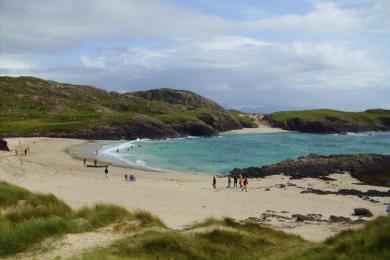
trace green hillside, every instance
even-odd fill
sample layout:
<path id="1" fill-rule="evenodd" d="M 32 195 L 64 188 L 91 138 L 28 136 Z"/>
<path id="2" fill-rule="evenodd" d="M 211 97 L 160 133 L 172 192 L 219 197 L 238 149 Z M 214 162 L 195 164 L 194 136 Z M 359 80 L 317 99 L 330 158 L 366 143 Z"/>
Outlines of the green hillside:
<path id="1" fill-rule="evenodd" d="M 119 238 L 107 245 L 90 248 L 71 259 L 330 259 L 334 260 L 341 259 L 390 259 L 390 217 L 380 217 L 360 229 L 345 231 L 321 243 L 314 243 L 306 241 L 299 237 L 253 223 L 240 223 L 232 219 L 227 218 L 221 220 L 211 219 L 189 226 L 182 230 L 173 230 L 167 227 L 157 218 L 146 212 L 141 211 L 129 212 L 119 206 L 100 204 L 74 211 L 62 201 L 51 195 L 32 193 L 22 188 L 0 181 L 0 257 L 12 257 L 18 253 L 31 254 L 37 259 L 41 259 L 40 255 L 59 248 L 50 246 L 50 241 L 59 241 L 59 245 L 68 246 L 61 242 L 65 234 L 82 234 L 99 229 L 99 237 L 106 233 L 101 228 L 110 226 L 112 231 L 106 235 L 118 234 Z M 18 259 L 22 259 L 24 255 L 17 255 Z"/>
<path id="2" fill-rule="evenodd" d="M 0 77 L 0 89 L 2 94 L 0 98 L 0 136 L 35 136 L 39 135 L 90 138 L 106 138 L 111 139 L 126 138 L 131 139 L 139 137 L 160 138 L 192 134 L 196 135 L 195 126 L 201 129 L 200 135 L 210 135 L 223 131 L 241 128 L 240 117 L 235 114 L 227 112 L 217 104 L 192 92 L 184 91 L 169 90 L 169 99 L 165 89 L 150 91 L 155 95 L 159 93 L 166 98 L 152 98 L 148 99 L 142 98 L 140 94 L 109 92 L 94 87 L 66 84 L 29 77 Z M 182 127 L 182 123 L 188 123 Z"/>
<path id="3" fill-rule="evenodd" d="M 326 109 L 319 109 L 317 110 L 289 111 L 272 113 L 266 116 L 271 125 L 276 127 L 280 127 L 287 130 L 294 130 L 303 132 L 326 133 L 341 133 L 367 131 L 386 131 L 390 130 L 390 110 L 378 109 L 372 109 L 361 112 L 348 112 Z"/>

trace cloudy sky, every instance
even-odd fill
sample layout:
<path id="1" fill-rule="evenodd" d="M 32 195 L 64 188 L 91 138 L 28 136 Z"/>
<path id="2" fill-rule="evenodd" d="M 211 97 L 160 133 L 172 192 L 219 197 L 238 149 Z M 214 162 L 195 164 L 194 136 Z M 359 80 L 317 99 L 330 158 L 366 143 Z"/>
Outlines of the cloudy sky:
<path id="1" fill-rule="evenodd" d="M 390 108 L 390 0 L 351 0 L 329 1 L 303 0 L 146 0 L 86 0 L 80 1 L 66 0 L 0 0 L 0 75 L 30 75 L 62 82 L 92 85 L 121 92 L 166 87 L 192 90 L 232 108 L 256 108 L 260 110 L 295 108 L 321 108 L 325 107 L 348 110 L 360 110 L 377 107 Z"/>

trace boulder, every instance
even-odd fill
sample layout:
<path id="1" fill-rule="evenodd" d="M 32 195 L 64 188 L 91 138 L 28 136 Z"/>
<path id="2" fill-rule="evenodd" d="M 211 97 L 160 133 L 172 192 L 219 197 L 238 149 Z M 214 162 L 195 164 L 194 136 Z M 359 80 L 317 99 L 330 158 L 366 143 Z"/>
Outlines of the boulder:
<path id="1" fill-rule="evenodd" d="M 329 222 L 338 223 L 350 223 L 352 220 L 350 218 L 341 216 L 337 216 L 331 215 L 329 219 L 331 221 Z"/>
<path id="2" fill-rule="evenodd" d="M 4 139 L 0 138 L 0 150 L 6 151 L 10 151 L 8 147 L 7 143 Z"/>
<path id="3" fill-rule="evenodd" d="M 357 216 L 372 217 L 373 215 L 370 210 L 369 210 L 365 208 L 355 208 L 354 211 L 354 215 Z"/>
<path id="4" fill-rule="evenodd" d="M 295 218 L 296 218 L 296 222 L 310 221 L 314 221 L 316 220 L 313 216 L 298 214 L 293 214 L 292 217 Z"/>

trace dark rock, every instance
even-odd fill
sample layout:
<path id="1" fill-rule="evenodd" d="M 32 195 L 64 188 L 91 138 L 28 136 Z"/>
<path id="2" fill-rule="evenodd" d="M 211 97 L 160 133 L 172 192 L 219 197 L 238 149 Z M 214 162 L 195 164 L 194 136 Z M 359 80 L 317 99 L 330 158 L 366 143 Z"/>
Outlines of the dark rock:
<path id="1" fill-rule="evenodd" d="M 367 184 L 375 185 L 388 186 L 387 179 L 390 179 L 390 155 L 366 154 L 344 155 L 337 155 L 323 156 L 312 154 L 295 160 L 288 159 L 272 165 L 259 167 L 252 167 L 241 169 L 236 168 L 231 171 L 231 176 L 237 176 L 241 175 L 245 177 L 263 177 L 282 174 L 290 176 L 290 179 L 297 179 L 310 177 L 313 178 L 323 178 L 333 173 L 339 173 L 350 172 L 352 176 Z M 326 180 L 330 180 L 328 176 Z"/>
<path id="2" fill-rule="evenodd" d="M 291 220 L 291 218 L 289 217 L 284 216 L 272 213 L 264 213 L 261 215 L 261 219 L 265 219 L 274 218 L 278 219 Z"/>
<path id="3" fill-rule="evenodd" d="M 109 125 L 94 125 L 84 128 L 72 131 L 61 132 L 61 131 L 49 134 L 49 136 L 54 137 L 89 139 L 102 140 L 111 140 L 126 139 L 133 140 L 139 138 L 161 139 L 179 137 L 180 135 L 171 127 L 157 120 L 147 117 L 138 116 L 130 120 L 116 122 Z"/>
<path id="4" fill-rule="evenodd" d="M 194 121 L 192 122 L 188 122 L 177 125 L 173 125 L 174 130 L 183 135 L 190 136 L 211 136 L 216 135 L 219 133 L 217 131 L 210 126 L 201 121 Z"/>
<path id="5" fill-rule="evenodd" d="M 296 222 L 310 221 L 314 221 L 317 219 L 312 216 L 299 214 L 293 214 L 292 217 L 295 218 L 296 218 Z"/>
<path id="6" fill-rule="evenodd" d="M 355 216 L 359 216 L 372 217 L 373 215 L 370 210 L 369 210 L 365 208 L 355 208 L 354 210 L 354 214 Z"/>
<path id="7" fill-rule="evenodd" d="M 331 215 L 329 219 L 331 221 L 329 222 L 336 223 L 341 223 L 339 222 L 346 223 L 350 223 L 353 221 L 350 218 L 341 216 L 337 216 Z"/>
<path id="8" fill-rule="evenodd" d="M 9 149 L 7 143 L 4 139 L 0 138 L 0 150 L 5 151 L 9 151 Z"/>
<path id="9" fill-rule="evenodd" d="M 266 188 L 265 191 L 270 191 L 270 189 L 268 188 Z"/>
<path id="10" fill-rule="evenodd" d="M 368 190 L 367 192 L 363 192 L 358 190 L 352 189 L 341 189 L 337 191 L 333 191 L 323 190 L 309 188 L 306 190 L 300 192 L 303 193 L 313 193 L 319 195 L 326 195 L 331 194 L 347 196 L 348 195 L 361 197 L 365 200 L 371 200 L 368 198 L 363 196 L 385 197 L 390 197 L 390 190 L 386 191 Z"/>
<path id="11" fill-rule="evenodd" d="M 334 179 L 329 177 L 323 176 L 322 176 L 318 178 L 324 181 L 337 181 Z"/>

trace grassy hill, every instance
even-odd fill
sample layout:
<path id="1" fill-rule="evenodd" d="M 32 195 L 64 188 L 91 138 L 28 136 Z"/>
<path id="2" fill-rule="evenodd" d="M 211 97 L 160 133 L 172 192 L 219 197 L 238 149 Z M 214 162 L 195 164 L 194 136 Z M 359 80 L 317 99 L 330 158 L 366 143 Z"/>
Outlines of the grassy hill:
<path id="1" fill-rule="evenodd" d="M 381 217 L 367 224 L 364 228 L 346 231 L 321 243 L 308 242 L 297 236 L 278 231 L 253 223 L 240 223 L 228 218 L 220 220 L 211 219 L 189 226 L 182 230 L 173 230 L 167 227 L 157 218 L 146 212 L 138 211 L 130 212 L 118 206 L 100 204 L 75 211 L 63 202 L 52 195 L 36 194 L 16 186 L 0 181 L 0 257 L 13 256 L 18 253 L 32 253 L 37 260 L 41 255 L 56 249 L 47 242 L 54 238 L 58 245 L 64 245 L 67 251 L 72 250 L 63 242 L 66 234 L 80 235 L 84 234 L 104 236 L 108 229 L 103 227 L 111 227 L 109 236 L 115 234 L 119 236 L 111 243 L 104 246 L 100 244 L 76 255 L 73 259 L 333 259 L 390 259 L 390 217 Z M 96 233 L 91 232 L 97 229 L 101 230 Z M 23 254 L 17 256 L 23 259 Z"/>
<path id="2" fill-rule="evenodd" d="M 266 116 L 266 118 L 272 126 L 279 127 L 284 129 L 304 132 L 323 133 L 341 133 L 367 131 L 386 131 L 390 130 L 390 110 L 378 109 L 372 109 L 361 112 L 348 112 L 326 109 L 319 109 L 315 110 L 291 111 L 273 113 Z"/>
<path id="3" fill-rule="evenodd" d="M 240 121 L 245 120 L 236 114 L 230 113 L 214 102 L 189 91 L 160 89 L 145 92 L 127 93 L 108 92 L 94 87 L 67 84 L 44 80 L 32 77 L 0 77 L 0 89 L 2 94 L 0 98 L 0 136 L 56 136 L 90 138 L 101 139 L 101 138 L 112 139 L 126 138 L 130 139 L 147 137 L 154 138 L 174 137 L 184 135 L 198 135 L 212 135 L 220 131 L 242 128 Z"/>

